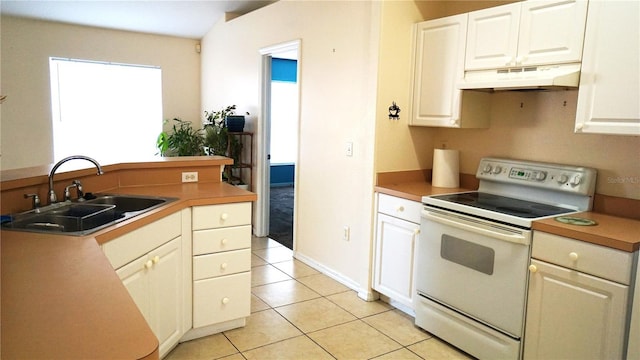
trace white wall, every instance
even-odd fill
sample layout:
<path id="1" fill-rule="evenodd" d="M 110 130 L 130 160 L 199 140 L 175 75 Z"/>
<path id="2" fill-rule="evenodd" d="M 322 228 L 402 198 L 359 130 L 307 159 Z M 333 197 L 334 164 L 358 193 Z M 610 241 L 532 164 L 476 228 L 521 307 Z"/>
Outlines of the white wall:
<path id="1" fill-rule="evenodd" d="M 183 119 L 200 123 L 202 116 L 200 110 L 200 56 L 195 50 L 197 40 L 119 31 L 2 16 L 0 25 L 2 38 L 0 59 L 2 75 L 2 94 L 8 96 L 1 106 L 1 128 L 2 169 L 13 169 L 48 164 L 53 161 L 53 153 L 49 74 L 49 60 L 50 56 L 158 66 L 162 67 L 163 97 L 163 118 L 179 117 Z M 85 129 L 88 134 L 100 136 L 100 129 Z M 115 138 L 113 146 L 123 146 Z"/>
<path id="2" fill-rule="evenodd" d="M 257 114 L 260 107 L 260 49 L 301 38 L 300 67 L 300 123 L 296 186 L 295 231 L 297 255 L 335 272 L 336 276 L 362 289 L 368 288 L 369 279 L 373 176 L 374 119 L 377 72 L 379 3 L 366 1 L 281 1 L 225 23 L 221 21 L 212 28 L 202 41 L 202 102 L 204 110 L 215 109 L 230 104 L 236 104 L 240 110 Z M 354 143 L 354 157 L 346 157 L 344 147 L 347 140 Z M 344 225 L 351 227 L 351 241 L 342 241 Z M 260 131 L 260 120 L 254 116 L 253 130 Z"/>

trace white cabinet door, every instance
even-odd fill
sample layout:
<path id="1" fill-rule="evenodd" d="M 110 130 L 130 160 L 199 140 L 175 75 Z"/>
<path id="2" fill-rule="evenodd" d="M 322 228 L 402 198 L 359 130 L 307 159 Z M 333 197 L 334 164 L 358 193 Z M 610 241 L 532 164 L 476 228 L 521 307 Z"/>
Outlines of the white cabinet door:
<path id="1" fill-rule="evenodd" d="M 179 237 L 149 253 L 148 257 L 154 265 L 149 272 L 151 303 L 152 312 L 150 324 L 160 344 L 159 351 L 161 357 L 165 354 L 179 341 L 182 334 L 181 328 L 183 319 L 182 304 L 182 263 L 181 238 Z"/>
<path id="2" fill-rule="evenodd" d="M 374 289 L 413 309 L 413 301 L 415 290 L 414 270 L 416 241 L 420 230 L 420 225 L 383 214 L 377 213 L 376 247 L 374 281 Z"/>
<path id="3" fill-rule="evenodd" d="M 488 115 L 487 106 L 477 106 L 473 110 L 471 107 L 478 103 L 478 98 L 485 98 L 487 94 L 474 93 L 465 95 L 463 100 L 462 91 L 457 88 L 457 83 L 463 79 L 466 30 L 467 26 L 467 14 L 463 14 L 420 23 L 415 26 L 415 41 L 413 65 L 413 82 L 409 125 L 420 126 L 449 127 L 488 127 Z M 464 116 L 467 112 L 470 116 Z"/>
<path id="4" fill-rule="evenodd" d="M 159 341 L 159 347 L 160 357 L 164 356 L 179 340 L 182 335 L 182 300 L 183 296 L 181 292 L 182 284 L 181 238 L 178 237 L 115 271 L 118 275 Z"/>
<path id="5" fill-rule="evenodd" d="M 587 9 L 587 0 L 538 0 L 536 1 L 526 1 L 480 10 L 469 13 L 469 22 L 465 66 L 465 70 L 494 69 L 512 67 L 579 62 L 581 58 Z"/>
<path id="6" fill-rule="evenodd" d="M 583 59 L 578 97 L 575 132 L 630 135 L 640 135 L 640 56 L 640 43 L 637 38 L 640 33 L 640 1 L 590 1 L 586 29 Z"/>
<path id="7" fill-rule="evenodd" d="M 148 280 L 146 264 L 148 259 L 146 255 L 145 255 L 116 270 L 116 272 L 147 322 L 147 324 L 151 324 L 151 307 L 150 303 L 151 299 L 150 290 L 150 284 Z"/>
<path id="8" fill-rule="evenodd" d="M 531 273 L 529 287 L 524 348 L 524 359 L 622 359 L 624 346 L 628 287 L 623 285 L 533 259 L 531 262 L 537 271 Z"/>
<path id="9" fill-rule="evenodd" d="M 469 13 L 465 66 L 465 70 L 492 69 L 511 66 L 510 64 L 515 60 L 517 53 L 519 24 L 521 7 L 520 2 L 476 11 Z"/>

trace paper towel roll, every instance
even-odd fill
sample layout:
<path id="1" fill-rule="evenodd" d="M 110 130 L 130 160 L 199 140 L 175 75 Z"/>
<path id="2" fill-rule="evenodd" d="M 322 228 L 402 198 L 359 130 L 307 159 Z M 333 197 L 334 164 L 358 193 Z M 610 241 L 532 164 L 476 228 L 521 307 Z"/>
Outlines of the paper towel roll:
<path id="1" fill-rule="evenodd" d="M 432 186 L 439 187 L 454 188 L 459 187 L 459 151 L 450 149 L 434 149 L 434 153 L 432 175 Z"/>

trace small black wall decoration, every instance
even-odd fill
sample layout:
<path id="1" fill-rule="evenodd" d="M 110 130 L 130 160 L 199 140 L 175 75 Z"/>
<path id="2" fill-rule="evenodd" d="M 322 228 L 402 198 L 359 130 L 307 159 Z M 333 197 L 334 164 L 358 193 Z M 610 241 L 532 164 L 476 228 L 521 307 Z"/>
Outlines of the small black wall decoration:
<path id="1" fill-rule="evenodd" d="M 401 110 L 394 101 L 390 107 L 389 108 L 389 119 L 392 120 L 399 120 L 400 118 L 399 113 Z"/>

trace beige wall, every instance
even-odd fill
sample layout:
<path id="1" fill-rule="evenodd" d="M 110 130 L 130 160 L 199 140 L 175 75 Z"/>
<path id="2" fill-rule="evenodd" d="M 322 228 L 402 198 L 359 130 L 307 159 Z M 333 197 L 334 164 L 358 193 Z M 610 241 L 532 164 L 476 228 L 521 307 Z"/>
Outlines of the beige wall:
<path id="1" fill-rule="evenodd" d="M 237 104 L 240 110 L 248 110 L 254 115 L 260 107 L 260 89 L 259 84 L 261 60 L 259 49 L 297 39 L 301 39 L 300 74 L 300 121 L 296 187 L 295 230 L 297 254 L 328 269 L 354 286 L 366 291 L 369 284 L 369 261 L 373 196 L 373 163 L 374 117 L 377 71 L 379 3 L 358 1 L 281 1 L 228 22 L 218 22 L 202 40 L 202 109 L 214 109 L 229 104 Z M 354 142 L 353 157 L 346 157 L 344 149 L 346 141 Z M 343 226 L 351 227 L 351 240 L 344 242 L 343 238 Z M 261 131 L 260 118 L 252 116 L 254 130 Z"/>
<path id="2" fill-rule="evenodd" d="M 429 169 L 432 165 L 433 148 L 441 146 L 446 141 L 447 147 L 461 150 L 461 173 L 475 174 L 479 158 L 486 156 L 498 156 L 594 167 L 598 172 L 596 192 L 606 195 L 640 199 L 640 137 L 580 134 L 573 134 L 576 109 L 577 91 L 523 93 L 519 92 L 493 93 L 487 106 L 491 106 L 491 123 L 488 129 L 474 130 L 412 127 L 407 129 L 406 123 L 407 113 L 401 113 L 401 121 L 386 120 L 384 116 L 387 107 L 395 100 L 402 109 L 408 111 L 409 89 L 406 85 L 411 72 L 409 61 L 411 44 L 407 43 L 408 25 L 400 23 L 395 26 L 387 26 L 383 25 L 383 30 L 376 133 L 376 152 L 375 168 L 377 172 L 422 169 Z M 502 3 L 497 1 L 470 2 L 466 1 L 418 1 L 414 4 L 424 19 L 431 19 L 478 9 Z M 385 6 L 385 21 L 387 10 L 396 9 L 394 18 L 417 22 L 415 12 L 407 2 L 392 2 Z M 384 53 L 384 49 L 394 48 L 393 56 Z"/>
<path id="3" fill-rule="evenodd" d="M 49 74 L 49 60 L 50 56 L 160 66 L 162 70 L 163 94 L 163 116 L 167 118 L 180 117 L 185 120 L 200 122 L 200 57 L 195 50 L 197 40 L 94 28 L 8 17 L 1 18 L 1 48 L 2 94 L 8 96 L 1 106 L 1 169 L 10 169 L 49 164 L 53 161 Z M 100 129 L 87 129 L 87 132 L 100 134 Z M 113 146 L 120 145 L 115 138 Z"/>

